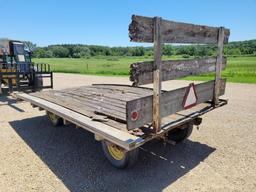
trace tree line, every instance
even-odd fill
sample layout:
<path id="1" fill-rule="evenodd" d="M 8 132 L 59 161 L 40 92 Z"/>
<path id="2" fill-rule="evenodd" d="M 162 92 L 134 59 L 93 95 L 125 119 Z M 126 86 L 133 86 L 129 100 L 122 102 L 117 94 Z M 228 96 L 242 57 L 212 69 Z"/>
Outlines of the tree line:
<path id="1" fill-rule="evenodd" d="M 113 47 L 93 45 L 73 44 L 52 45 L 45 47 L 38 47 L 34 44 L 30 42 L 26 42 L 26 47 L 33 51 L 33 57 L 40 58 L 89 58 L 95 56 L 153 56 L 153 47 Z M 216 55 L 217 46 L 213 45 L 167 45 L 169 44 L 163 46 L 163 54 L 168 56 L 175 55 L 182 55 L 184 58 L 192 56 L 198 57 L 203 56 L 212 56 Z M 224 46 L 224 55 L 256 55 L 256 40 L 250 40 L 248 41 L 232 42 Z"/>

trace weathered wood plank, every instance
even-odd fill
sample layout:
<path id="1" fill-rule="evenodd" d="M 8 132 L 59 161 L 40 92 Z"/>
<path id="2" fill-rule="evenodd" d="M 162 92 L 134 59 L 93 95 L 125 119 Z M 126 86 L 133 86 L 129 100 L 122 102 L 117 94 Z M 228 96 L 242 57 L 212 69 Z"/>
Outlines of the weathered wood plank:
<path id="1" fill-rule="evenodd" d="M 72 98 L 68 97 L 60 97 L 52 95 L 47 94 L 46 95 L 47 91 L 44 92 L 31 94 L 31 95 L 59 105 L 65 107 L 69 109 L 77 112 L 86 116 L 92 119 L 95 115 L 96 116 L 95 112 L 99 112 L 97 108 L 98 106 L 99 105 L 82 102 L 79 101 L 81 100 L 76 100 Z M 106 124 L 122 130 L 126 130 L 126 124 L 123 123 L 126 119 L 125 114 L 125 110 L 123 110 L 122 114 L 121 112 L 122 116 L 120 116 L 120 112 L 114 111 L 114 113 L 112 109 L 108 109 L 104 108 L 103 110 L 100 110 L 101 114 L 109 114 L 108 116 L 110 117 L 107 122 L 103 122 Z M 112 118 L 110 118 L 114 116 L 116 117 Z M 108 108 L 110 107 L 107 104 Z M 123 121 L 123 122 L 120 122 L 120 120 Z"/>
<path id="2" fill-rule="evenodd" d="M 152 122 L 152 102 L 153 98 L 152 96 L 148 96 L 143 98 L 142 98 L 131 101 L 128 101 L 126 105 L 127 125 L 128 130 L 130 130 L 144 125 Z M 162 97 L 161 104 L 161 117 L 164 117 L 177 112 L 183 110 L 183 101 L 186 91 L 188 87 L 184 87 L 182 88 L 165 92 L 161 94 L 161 99 Z M 197 104 L 199 104 L 207 101 L 212 99 L 213 98 L 214 86 L 214 81 L 210 81 L 208 82 L 207 82 L 195 85 L 195 89 L 197 94 L 198 99 Z M 139 113 L 139 117 L 136 121 L 132 121 L 131 119 L 131 115 L 134 110 L 138 112 Z M 223 95 L 225 91 L 225 80 L 221 80 L 220 89 L 220 95 Z"/>
<path id="3" fill-rule="evenodd" d="M 199 75 L 197 74 L 207 73 L 215 71 L 216 65 L 217 60 L 216 57 L 207 57 L 209 58 L 204 58 L 188 60 L 170 60 L 162 61 L 162 81 L 170 80 L 179 78 L 191 75 Z M 135 85 L 139 85 L 148 84 L 153 82 L 153 61 L 147 61 L 145 62 L 141 62 L 135 63 L 131 65 L 130 75 L 130 79 Z M 222 70 L 225 69 L 227 60 L 224 56 L 220 62 L 222 62 Z"/>
<path id="4" fill-rule="evenodd" d="M 92 93 L 91 94 L 89 90 L 86 92 L 82 90 L 79 91 L 73 91 L 75 92 L 66 91 L 60 91 L 64 94 L 68 94 L 72 93 L 72 94 L 75 98 L 76 96 L 79 97 L 87 99 L 100 100 L 101 100 L 103 97 L 106 102 L 110 102 L 117 105 L 123 105 L 127 102 L 126 101 L 118 100 L 114 98 L 111 97 L 111 98 L 104 95 L 103 95 Z"/>
<path id="5" fill-rule="evenodd" d="M 154 20 L 154 60 L 153 69 L 154 67 L 153 74 L 153 117 L 152 115 L 153 121 L 153 126 L 154 130 L 156 133 L 160 131 L 161 129 L 161 86 L 162 74 L 161 69 L 162 63 L 161 59 L 162 55 L 162 45 L 161 26 L 161 22 L 162 22 L 161 18 L 157 17 L 155 17 Z"/>
<path id="6" fill-rule="evenodd" d="M 128 85 L 124 85 L 110 84 L 93 84 L 93 87 L 97 89 L 100 88 L 105 89 L 109 89 L 109 88 L 114 90 L 117 91 L 118 91 L 126 93 L 128 92 L 129 93 L 133 93 L 141 95 L 142 94 L 147 94 L 152 92 L 152 89 L 151 88 L 143 87 L 136 87 Z"/>
<path id="7" fill-rule="evenodd" d="M 115 107 L 111 105 L 93 101 L 93 100 L 85 102 L 81 101 L 80 99 L 76 99 L 70 96 L 71 95 L 67 95 L 53 94 L 55 93 L 49 94 L 51 93 L 44 91 L 46 92 L 30 94 L 31 95 L 42 98 L 51 102 L 53 102 L 62 106 L 72 109 L 76 108 L 76 110 L 84 110 L 84 112 L 88 111 L 92 113 L 98 112 L 99 113 L 104 114 L 110 117 L 114 117 L 120 120 L 124 121 L 126 120 L 125 109 Z M 85 115 L 87 115 L 86 112 Z"/>
<path id="8" fill-rule="evenodd" d="M 190 24 L 165 20 L 162 20 L 161 29 L 162 29 L 161 36 L 162 34 L 163 43 L 199 43 L 204 44 L 213 43 L 217 43 L 218 35 L 218 27 L 211 27 L 207 26 Z M 132 16 L 132 21 L 129 27 L 129 32 L 130 40 L 136 42 L 147 42 L 151 43 L 155 40 L 153 36 L 154 30 L 153 18 L 135 15 Z M 230 33 L 229 29 L 224 29 L 224 43 L 228 43 L 228 40 Z"/>
<path id="9" fill-rule="evenodd" d="M 83 96 L 82 94 L 76 93 L 67 93 L 63 92 L 65 93 L 61 93 L 61 96 L 69 97 L 78 100 L 80 102 L 92 103 L 96 105 L 94 106 L 98 106 L 99 103 L 100 107 L 102 105 L 109 105 L 117 108 L 117 111 L 123 110 L 125 107 L 125 103 L 127 102 L 116 102 L 116 100 L 107 98 L 102 96 L 103 97 L 91 97 Z"/>
<path id="10" fill-rule="evenodd" d="M 216 65 L 215 82 L 215 84 L 213 100 L 214 105 L 217 105 L 219 102 L 219 98 L 220 87 L 221 71 L 222 66 L 223 50 L 224 33 L 224 29 L 222 26 L 220 29 L 219 27 L 218 42 L 218 49 Z"/>
<path id="11" fill-rule="evenodd" d="M 98 88 L 97 86 L 93 87 L 91 86 L 87 86 L 89 87 L 82 87 L 74 91 L 76 92 L 80 92 L 85 95 L 92 96 L 101 96 L 111 98 L 122 101 L 132 100 L 131 99 L 142 97 L 140 96 L 146 94 L 151 94 L 152 92 L 152 90 L 148 90 L 147 92 L 143 92 L 138 89 L 140 88 L 136 88 L 136 94 L 129 91 L 118 91 L 110 89 L 108 90 L 107 88 L 101 89 L 103 88 Z M 71 90 L 63 90 L 64 92 L 69 91 L 73 91 Z"/>

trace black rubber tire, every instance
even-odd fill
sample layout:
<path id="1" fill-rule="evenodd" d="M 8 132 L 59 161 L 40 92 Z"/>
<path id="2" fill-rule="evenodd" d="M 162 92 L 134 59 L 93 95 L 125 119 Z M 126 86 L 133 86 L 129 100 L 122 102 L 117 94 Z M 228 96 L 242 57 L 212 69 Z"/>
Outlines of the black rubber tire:
<path id="1" fill-rule="evenodd" d="M 63 119 L 62 118 L 55 115 L 55 119 L 51 118 L 51 115 L 54 115 L 52 113 L 47 111 L 47 114 L 48 118 L 51 122 L 54 127 L 61 126 L 63 125 Z"/>
<path id="2" fill-rule="evenodd" d="M 127 151 L 124 156 L 121 160 L 116 160 L 110 153 L 108 149 L 108 145 L 111 143 L 103 139 L 103 141 L 101 141 L 102 145 L 102 148 L 105 156 L 110 163 L 115 167 L 119 169 L 122 169 L 129 168 L 135 165 L 138 159 L 139 155 L 139 149 L 137 148 L 131 151 Z"/>
<path id="3" fill-rule="evenodd" d="M 185 126 L 181 128 L 177 128 L 172 130 L 168 132 L 168 139 L 176 142 L 177 143 L 181 142 L 188 138 L 191 134 L 193 130 L 193 124 L 191 123 L 189 123 L 182 126 Z"/>

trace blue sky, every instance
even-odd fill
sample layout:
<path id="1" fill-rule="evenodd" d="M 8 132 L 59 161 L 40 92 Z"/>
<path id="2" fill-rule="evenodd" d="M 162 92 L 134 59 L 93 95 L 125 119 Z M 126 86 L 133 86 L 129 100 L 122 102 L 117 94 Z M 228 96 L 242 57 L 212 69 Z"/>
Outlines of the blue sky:
<path id="1" fill-rule="evenodd" d="M 224 26 L 231 29 L 230 41 L 234 41 L 256 39 L 256 0 L 214 0 L 210 1 L 202 0 L 168 0 L 108 0 L 103 1 L 95 0 L 91 1 L 83 0 L 74 0 L 70 1 L 66 0 L 0 0 L 1 12 L 0 37 L 4 37 L 21 40 L 29 40 L 40 46 L 45 46 L 51 44 L 71 43 L 92 44 L 112 46 L 132 46 L 141 44 L 129 42 L 128 33 L 128 26 L 131 20 L 131 15 L 134 14 L 146 16 L 160 16 L 166 19 L 184 22 L 214 26 Z"/>

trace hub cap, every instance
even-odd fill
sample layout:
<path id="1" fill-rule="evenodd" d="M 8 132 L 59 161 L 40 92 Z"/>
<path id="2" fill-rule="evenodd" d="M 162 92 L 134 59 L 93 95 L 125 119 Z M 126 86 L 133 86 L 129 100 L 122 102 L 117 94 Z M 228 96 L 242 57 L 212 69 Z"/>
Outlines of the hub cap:
<path id="1" fill-rule="evenodd" d="M 110 154 L 114 159 L 118 160 L 122 160 L 124 158 L 125 154 L 124 150 L 119 147 L 119 146 L 111 144 L 108 145 L 108 150 Z"/>

